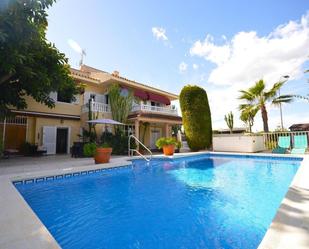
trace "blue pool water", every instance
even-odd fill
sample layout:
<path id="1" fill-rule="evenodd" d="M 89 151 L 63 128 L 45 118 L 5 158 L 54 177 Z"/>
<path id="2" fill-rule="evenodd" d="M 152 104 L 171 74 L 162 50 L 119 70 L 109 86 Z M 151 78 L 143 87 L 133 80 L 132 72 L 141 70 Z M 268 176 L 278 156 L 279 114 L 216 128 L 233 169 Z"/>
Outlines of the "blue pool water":
<path id="1" fill-rule="evenodd" d="M 289 185 L 301 162 L 296 160 L 244 158 L 240 157 L 228 157 L 203 155 L 184 159 L 166 160 L 154 159 L 148 166 L 144 161 L 136 160 L 133 167 L 115 169 L 87 175 L 28 184 L 15 185 L 27 202 L 62 247 L 66 249 L 88 248 L 92 249 L 99 248 L 154 248 L 183 249 L 218 248 L 257 248 L 273 218 L 279 205 L 287 190 Z"/>

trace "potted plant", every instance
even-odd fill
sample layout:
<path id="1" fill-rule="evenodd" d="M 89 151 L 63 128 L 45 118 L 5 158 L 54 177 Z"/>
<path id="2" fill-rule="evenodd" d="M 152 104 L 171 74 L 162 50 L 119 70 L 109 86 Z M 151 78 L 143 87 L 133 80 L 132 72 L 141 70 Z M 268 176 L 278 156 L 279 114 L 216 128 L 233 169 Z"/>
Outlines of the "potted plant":
<path id="1" fill-rule="evenodd" d="M 164 155 L 169 156 L 174 154 L 176 143 L 177 145 L 177 141 L 173 138 L 167 137 L 161 137 L 163 138 L 159 138 L 156 142 L 156 146 L 160 149 L 164 148 L 163 149 L 163 151 Z"/>
<path id="2" fill-rule="evenodd" d="M 96 150 L 94 157 L 95 163 L 98 164 L 103 163 L 107 163 L 109 162 L 112 151 L 112 148 L 107 143 L 103 143 L 103 144 L 97 147 Z"/>
<path id="3" fill-rule="evenodd" d="M 177 140 L 176 145 L 175 153 L 179 153 L 182 146 L 182 144 L 179 140 L 178 142 Z"/>

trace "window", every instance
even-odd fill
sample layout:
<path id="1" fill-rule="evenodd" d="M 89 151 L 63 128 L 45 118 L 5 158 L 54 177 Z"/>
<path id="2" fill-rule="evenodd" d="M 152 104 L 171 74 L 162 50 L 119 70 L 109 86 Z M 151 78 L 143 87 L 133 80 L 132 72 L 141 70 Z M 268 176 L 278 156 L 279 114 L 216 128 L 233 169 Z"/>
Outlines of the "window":
<path id="1" fill-rule="evenodd" d="M 69 96 L 67 96 L 65 91 L 58 91 L 57 94 L 57 101 L 60 102 L 70 103 L 72 102 Z"/>
<path id="2" fill-rule="evenodd" d="M 94 94 L 90 94 L 90 100 L 91 98 L 93 102 L 94 101 L 96 100 L 96 95 Z"/>
<path id="3" fill-rule="evenodd" d="M 105 96 L 105 104 L 109 104 L 109 95 L 107 93 Z"/>

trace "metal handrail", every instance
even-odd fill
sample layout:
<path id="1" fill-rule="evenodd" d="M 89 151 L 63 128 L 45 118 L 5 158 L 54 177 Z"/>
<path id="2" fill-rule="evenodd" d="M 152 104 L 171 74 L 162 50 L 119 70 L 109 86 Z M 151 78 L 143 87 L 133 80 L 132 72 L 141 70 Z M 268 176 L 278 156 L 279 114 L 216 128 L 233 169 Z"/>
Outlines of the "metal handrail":
<path id="1" fill-rule="evenodd" d="M 128 156 L 130 157 L 134 155 L 134 151 L 135 152 L 139 155 L 145 160 L 148 162 L 152 159 L 152 153 L 149 148 L 146 147 L 138 138 L 133 135 L 130 135 L 128 139 Z M 149 159 L 138 151 L 137 149 L 131 149 L 131 142 L 130 144 L 131 138 L 134 138 L 134 140 L 148 151 L 150 155 L 150 158 Z"/>

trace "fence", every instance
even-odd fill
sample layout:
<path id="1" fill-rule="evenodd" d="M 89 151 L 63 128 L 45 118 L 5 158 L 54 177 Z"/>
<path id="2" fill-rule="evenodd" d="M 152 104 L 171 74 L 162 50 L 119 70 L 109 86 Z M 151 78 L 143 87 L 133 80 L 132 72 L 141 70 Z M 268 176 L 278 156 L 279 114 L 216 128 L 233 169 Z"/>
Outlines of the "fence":
<path id="1" fill-rule="evenodd" d="M 265 146 L 266 149 L 270 150 L 275 148 L 276 146 L 277 148 L 278 140 L 279 136 L 290 136 L 291 142 L 290 146 L 291 146 L 292 149 L 294 146 L 294 136 L 299 135 L 306 135 L 307 137 L 308 142 L 309 140 L 309 131 L 288 131 L 284 132 L 275 132 L 263 133 L 263 137 Z"/>

